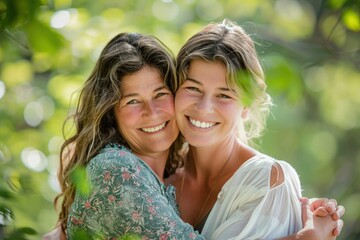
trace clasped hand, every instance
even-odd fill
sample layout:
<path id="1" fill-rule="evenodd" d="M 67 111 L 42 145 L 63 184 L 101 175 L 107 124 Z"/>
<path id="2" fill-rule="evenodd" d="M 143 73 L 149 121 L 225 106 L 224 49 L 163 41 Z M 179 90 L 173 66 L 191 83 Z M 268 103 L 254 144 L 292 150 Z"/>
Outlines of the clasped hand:
<path id="1" fill-rule="evenodd" d="M 335 199 L 319 198 L 315 198 L 309 199 L 305 198 L 301 198 L 302 206 L 302 213 L 303 229 L 299 231 L 300 239 L 316 240 L 329 239 L 335 239 L 340 233 L 342 229 L 343 225 L 343 221 L 341 218 L 345 212 L 345 208 L 341 205 L 337 206 L 337 202 Z"/>

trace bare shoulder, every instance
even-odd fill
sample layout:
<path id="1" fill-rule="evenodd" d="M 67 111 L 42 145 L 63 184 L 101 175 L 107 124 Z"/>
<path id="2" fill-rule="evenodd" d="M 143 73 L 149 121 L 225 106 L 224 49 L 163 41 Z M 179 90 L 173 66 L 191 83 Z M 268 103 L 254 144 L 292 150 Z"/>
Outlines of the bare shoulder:
<path id="1" fill-rule="evenodd" d="M 251 147 L 247 145 L 240 143 L 239 146 L 237 153 L 237 154 L 239 157 L 240 162 L 242 163 L 254 157 L 255 156 L 261 154 L 258 151 Z"/>
<path id="2" fill-rule="evenodd" d="M 268 157 L 267 157 L 263 159 L 268 159 L 267 163 L 272 164 L 271 169 L 269 182 L 270 186 L 270 188 L 273 188 L 278 186 L 284 183 L 285 179 L 283 169 L 281 165 L 278 161 L 273 162 L 272 158 Z M 267 156 L 248 146 L 244 145 L 243 145 L 241 149 L 242 156 L 243 158 L 243 162 L 255 156 Z"/>
<path id="3" fill-rule="evenodd" d="M 270 188 L 274 188 L 274 187 L 278 186 L 284 182 L 284 174 L 283 170 L 281 166 L 278 162 L 275 162 L 272 166 L 270 177 Z"/>

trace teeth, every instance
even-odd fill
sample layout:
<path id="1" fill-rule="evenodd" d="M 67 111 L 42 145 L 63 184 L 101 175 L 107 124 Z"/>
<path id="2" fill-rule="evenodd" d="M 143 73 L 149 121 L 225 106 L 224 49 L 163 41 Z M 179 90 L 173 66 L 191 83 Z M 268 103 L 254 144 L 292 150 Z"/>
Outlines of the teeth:
<path id="1" fill-rule="evenodd" d="M 192 125 L 193 125 L 200 128 L 209 128 L 215 125 L 217 123 L 211 122 L 201 122 L 197 120 L 195 120 L 191 118 L 189 118 L 190 121 Z"/>
<path id="2" fill-rule="evenodd" d="M 167 123 L 164 123 L 155 127 L 147 128 L 141 128 L 141 130 L 148 133 L 152 133 L 157 132 L 164 128 L 166 124 Z"/>

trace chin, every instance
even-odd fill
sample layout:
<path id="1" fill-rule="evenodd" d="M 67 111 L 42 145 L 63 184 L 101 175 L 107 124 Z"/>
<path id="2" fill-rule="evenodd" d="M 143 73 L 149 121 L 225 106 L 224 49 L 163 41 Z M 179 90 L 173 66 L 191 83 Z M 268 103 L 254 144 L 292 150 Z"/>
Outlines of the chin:
<path id="1" fill-rule="evenodd" d="M 169 150 L 170 146 L 167 147 L 163 146 L 152 146 L 150 149 L 150 151 L 154 153 L 158 153 L 165 152 Z"/>

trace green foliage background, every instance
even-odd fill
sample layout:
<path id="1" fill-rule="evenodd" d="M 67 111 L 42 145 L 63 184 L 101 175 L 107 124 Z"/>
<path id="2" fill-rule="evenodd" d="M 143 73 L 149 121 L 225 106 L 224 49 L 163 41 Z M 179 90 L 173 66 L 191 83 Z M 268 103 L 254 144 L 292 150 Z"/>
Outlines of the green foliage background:
<path id="1" fill-rule="evenodd" d="M 286 160 L 294 166 L 300 175 L 305 197 L 322 196 L 335 199 L 346 207 L 345 224 L 340 239 L 360 239 L 360 48 L 360 0 L 254 0 L 250 1 L 230 0 L 121 0 L 88 1 L 80 0 L 0 0 L 0 214 L 0 226 L 0 239 L 37 239 L 56 224 L 57 214 L 52 204 L 57 191 L 56 176 L 59 148 L 62 142 L 62 124 L 74 102 L 78 90 L 87 77 L 104 45 L 118 32 L 131 31 L 152 34 L 158 37 L 176 53 L 187 38 L 210 22 L 229 18 L 244 26 L 257 43 L 258 52 L 266 73 L 269 90 L 276 104 L 268 121 L 268 128 L 259 144 L 261 150 L 277 158 Z"/>

